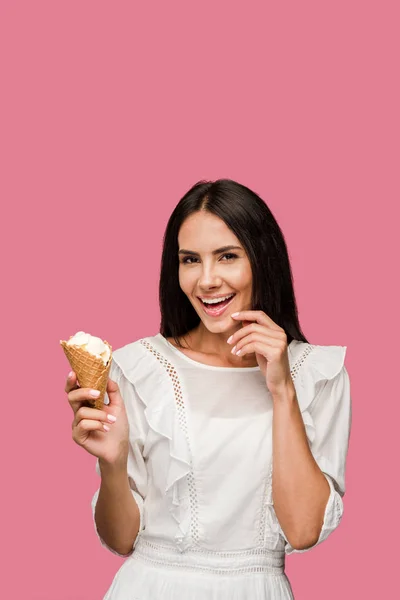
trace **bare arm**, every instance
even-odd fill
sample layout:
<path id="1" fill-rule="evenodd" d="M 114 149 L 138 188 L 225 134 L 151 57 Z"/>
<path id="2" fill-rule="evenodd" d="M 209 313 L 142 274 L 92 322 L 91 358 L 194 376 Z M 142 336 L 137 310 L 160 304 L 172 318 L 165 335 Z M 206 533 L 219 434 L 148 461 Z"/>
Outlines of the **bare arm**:
<path id="1" fill-rule="evenodd" d="M 108 546 L 120 554 L 126 555 L 131 552 L 140 527 L 140 516 L 139 509 L 133 496 L 129 484 L 126 463 L 120 464 L 114 464 L 106 463 L 100 459 L 99 464 L 101 472 L 101 483 L 95 511 L 95 520 L 97 529 L 100 536 Z"/>
<path id="2" fill-rule="evenodd" d="M 304 425 L 294 386 L 290 386 L 278 396 L 274 396 L 273 434 L 273 479 L 272 483 L 274 507 L 277 517 L 290 544 L 297 549 L 305 549 L 315 544 L 319 537 L 323 524 L 325 510 L 330 494 L 330 487 L 325 477 L 316 462 L 309 447 Z"/>

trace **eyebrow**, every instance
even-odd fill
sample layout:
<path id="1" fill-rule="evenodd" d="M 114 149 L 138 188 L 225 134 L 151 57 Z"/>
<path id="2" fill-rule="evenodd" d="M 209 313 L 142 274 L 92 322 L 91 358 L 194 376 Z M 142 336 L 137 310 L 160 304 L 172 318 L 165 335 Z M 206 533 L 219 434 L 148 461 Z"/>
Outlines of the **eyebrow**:
<path id="1" fill-rule="evenodd" d="M 212 251 L 213 256 L 214 255 L 231 250 L 242 250 L 242 248 L 238 246 L 230 245 L 229 245 L 217 249 Z M 198 256 L 200 254 L 199 253 L 189 250 L 184 249 L 180 249 L 178 253 L 179 254 L 186 254 Z"/>

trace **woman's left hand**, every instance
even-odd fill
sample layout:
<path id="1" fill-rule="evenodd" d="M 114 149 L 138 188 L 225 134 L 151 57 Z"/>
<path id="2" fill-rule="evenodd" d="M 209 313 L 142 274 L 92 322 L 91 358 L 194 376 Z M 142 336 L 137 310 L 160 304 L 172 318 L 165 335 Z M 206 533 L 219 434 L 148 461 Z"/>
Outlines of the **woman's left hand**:
<path id="1" fill-rule="evenodd" d="M 234 333 L 230 340 L 236 355 L 243 356 L 247 354 L 255 353 L 258 364 L 266 380 L 266 384 L 271 394 L 278 394 L 293 387 L 293 383 L 290 371 L 287 346 L 287 337 L 284 330 L 262 311 L 249 310 L 236 313 L 230 316 L 235 320 L 242 321 L 243 327 Z"/>

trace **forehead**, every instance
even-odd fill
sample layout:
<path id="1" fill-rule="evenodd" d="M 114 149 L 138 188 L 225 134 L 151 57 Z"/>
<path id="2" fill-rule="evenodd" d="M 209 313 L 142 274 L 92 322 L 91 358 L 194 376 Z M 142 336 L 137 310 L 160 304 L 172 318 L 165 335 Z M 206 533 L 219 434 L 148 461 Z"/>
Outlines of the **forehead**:
<path id="1" fill-rule="evenodd" d="M 191 215 L 183 222 L 178 235 L 178 243 L 180 248 L 195 249 L 194 246 L 208 247 L 213 248 L 219 246 L 230 244 L 241 245 L 235 234 L 231 231 L 222 219 L 210 213 L 204 211 L 200 211 Z"/>

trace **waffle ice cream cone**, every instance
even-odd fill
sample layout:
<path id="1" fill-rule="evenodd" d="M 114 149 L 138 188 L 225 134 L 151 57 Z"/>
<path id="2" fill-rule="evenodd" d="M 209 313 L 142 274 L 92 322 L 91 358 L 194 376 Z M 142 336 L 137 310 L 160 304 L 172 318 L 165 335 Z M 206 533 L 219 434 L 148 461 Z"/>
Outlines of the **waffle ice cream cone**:
<path id="1" fill-rule="evenodd" d="M 104 405 L 104 400 L 112 359 L 112 347 L 104 340 L 104 344 L 109 348 L 109 359 L 105 365 L 104 360 L 99 356 L 94 355 L 83 347 L 78 345 L 72 345 L 65 341 L 60 340 L 61 345 L 72 369 L 76 374 L 79 384 L 81 388 L 91 388 L 100 391 L 100 397 L 87 401 L 90 406 L 98 409 L 102 409 Z"/>

